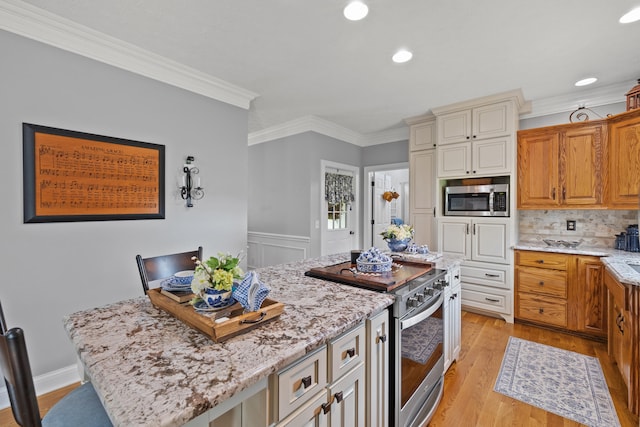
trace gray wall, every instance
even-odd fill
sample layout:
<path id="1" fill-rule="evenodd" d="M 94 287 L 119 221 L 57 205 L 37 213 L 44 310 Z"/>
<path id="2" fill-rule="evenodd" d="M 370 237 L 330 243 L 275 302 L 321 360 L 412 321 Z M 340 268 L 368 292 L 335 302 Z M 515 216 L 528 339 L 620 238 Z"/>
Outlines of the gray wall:
<path id="1" fill-rule="evenodd" d="M 248 231 L 310 237 L 311 244 L 309 257 L 320 256 L 320 230 L 315 228 L 315 221 L 320 220 L 320 197 L 321 159 L 361 167 L 362 148 L 315 132 L 307 132 L 255 145 L 249 147 L 249 184 Z"/>
<path id="2" fill-rule="evenodd" d="M 0 30 L 0 167 L 1 197 L 0 218 L 2 282 L 0 296 L 9 326 L 20 326 L 25 330 L 34 376 L 75 364 L 75 355 L 62 324 L 63 316 L 76 311 L 143 295 L 134 257 L 138 253 L 148 256 L 193 249 L 202 244 L 208 256 L 220 251 L 234 252 L 246 249 L 247 197 L 247 111 L 164 84 Z M 166 220 L 155 220 L 23 224 L 22 197 L 22 122 L 161 144 L 166 145 Z M 186 155 L 194 155 L 202 171 L 201 177 L 207 195 L 193 208 L 187 209 L 176 193 L 177 173 Z"/>
<path id="3" fill-rule="evenodd" d="M 362 157 L 362 166 L 364 167 L 381 165 L 399 163 L 404 163 L 409 161 L 409 141 L 407 140 L 375 145 L 363 148 Z"/>

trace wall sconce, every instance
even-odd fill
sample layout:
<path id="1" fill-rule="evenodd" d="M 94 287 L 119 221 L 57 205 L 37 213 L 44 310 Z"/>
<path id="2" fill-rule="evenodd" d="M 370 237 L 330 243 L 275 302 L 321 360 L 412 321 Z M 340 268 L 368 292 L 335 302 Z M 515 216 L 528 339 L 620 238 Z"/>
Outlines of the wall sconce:
<path id="1" fill-rule="evenodd" d="M 199 170 L 194 163 L 194 156 L 187 156 L 186 163 L 183 168 L 184 175 L 182 178 L 182 186 L 179 187 L 181 198 L 186 201 L 186 207 L 193 207 L 192 200 L 201 200 L 204 196 L 204 190 L 200 185 L 200 178 L 194 176 L 199 174 Z"/>

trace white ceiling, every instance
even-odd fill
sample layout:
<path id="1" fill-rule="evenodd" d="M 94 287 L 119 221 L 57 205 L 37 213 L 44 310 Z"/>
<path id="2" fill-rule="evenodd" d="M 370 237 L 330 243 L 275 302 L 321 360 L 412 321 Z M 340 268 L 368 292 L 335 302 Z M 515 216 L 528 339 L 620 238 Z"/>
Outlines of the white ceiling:
<path id="1" fill-rule="evenodd" d="M 180 63 L 258 94 L 251 103 L 249 115 L 249 132 L 261 131 L 306 116 L 315 116 L 364 135 L 404 126 L 403 119 L 425 113 L 435 107 L 520 88 L 528 101 L 567 94 L 578 98 L 596 86 L 580 89 L 572 86 L 576 80 L 590 76 L 598 76 L 597 87 L 636 81 L 640 76 L 640 22 L 625 25 L 617 23 L 620 16 L 639 4 L 640 0 L 543 0 L 529 1 L 505 0 L 365 0 L 369 7 L 369 16 L 360 22 L 347 21 L 341 14 L 346 0 L 26 0 L 30 4 Z M 400 46 L 412 50 L 415 58 L 407 64 L 393 64 L 390 57 Z"/>

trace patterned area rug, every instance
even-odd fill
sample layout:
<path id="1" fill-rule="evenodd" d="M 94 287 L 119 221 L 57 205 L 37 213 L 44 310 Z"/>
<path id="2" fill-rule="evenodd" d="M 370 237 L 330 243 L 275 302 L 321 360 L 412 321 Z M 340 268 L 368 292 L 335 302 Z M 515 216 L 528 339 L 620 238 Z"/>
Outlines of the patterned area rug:
<path id="1" fill-rule="evenodd" d="M 596 427 L 612 427 L 620 425 L 601 367 L 597 358 L 513 337 L 510 337 L 495 386 L 494 391 L 588 426 Z"/>

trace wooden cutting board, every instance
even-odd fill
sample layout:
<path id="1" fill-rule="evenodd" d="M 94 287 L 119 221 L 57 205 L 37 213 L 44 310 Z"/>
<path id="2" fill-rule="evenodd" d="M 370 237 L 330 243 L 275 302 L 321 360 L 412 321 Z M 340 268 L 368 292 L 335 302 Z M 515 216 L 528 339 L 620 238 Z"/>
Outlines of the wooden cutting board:
<path id="1" fill-rule="evenodd" d="M 378 273 L 368 273 L 358 272 L 355 265 L 348 262 L 341 263 L 324 267 L 319 267 L 313 268 L 304 274 L 308 276 L 380 291 L 390 291 L 428 272 L 434 268 L 432 264 L 393 261 L 392 272 Z"/>

